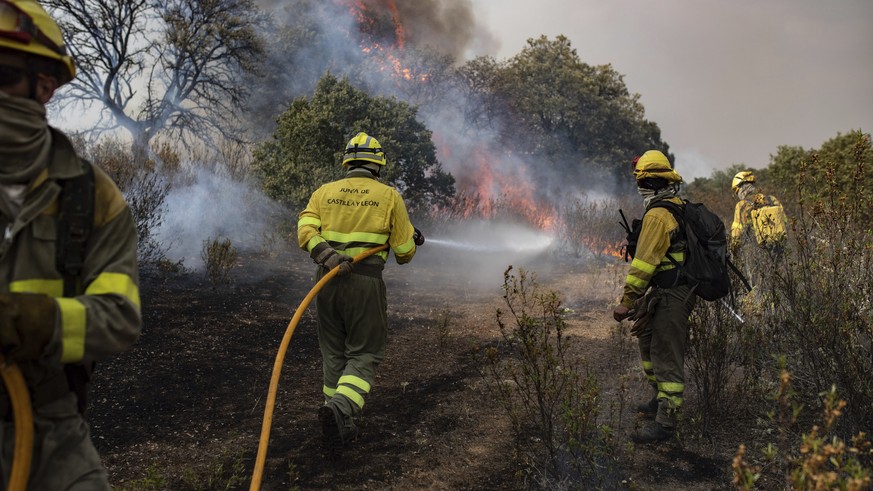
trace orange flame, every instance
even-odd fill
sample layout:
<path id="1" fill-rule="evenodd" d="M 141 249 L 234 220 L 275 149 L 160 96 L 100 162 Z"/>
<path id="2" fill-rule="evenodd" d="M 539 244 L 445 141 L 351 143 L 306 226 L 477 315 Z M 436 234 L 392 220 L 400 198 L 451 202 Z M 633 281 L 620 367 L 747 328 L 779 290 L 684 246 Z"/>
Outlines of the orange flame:
<path id="1" fill-rule="evenodd" d="M 480 143 L 472 149 L 468 149 L 464 155 L 453 155 L 453 147 L 442 140 L 442 135 L 435 132 L 433 136 L 439 150 L 439 160 L 446 162 L 459 161 L 468 162 L 473 165 L 466 165 L 464 170 L 455 172 L 457 190 L 461 196 L 472 197 L 458 204 L 463 208 L 455 211 L 463 218 L 479 217 L 489 219 L 500 217 L 515 217 L 539 229 L 554 232 L 559 228 L 559 214 L 556 206 L 548 200 L 538 197 L 533 180 L 527 175 L 526 167 L 515 165 L 504 165 L 497 153 L 485 144 Z"/>
<path id="2" fill-rule="evenodd" d="M 380 22 L 384 23 L 384 16 L 380 16 L 379 8 L 385 9 L 390 15 L 391 26 L 393 33 L 393 41 L 386 46 L 376 39 L 366 39 L 362 41 L 361 51 L 376 59 L 382 58 L 381 70 L 390 72 L 400 80 L 426 82 L 430 79 L 430 74 L 417 74 L 411 69 L 404 66 L 402 61 L 398 54 L 404 51 L 406 44 L 406 32 L 401 20 L 399 11 L 394 0 L 354 0 L 350 2 L 346 0 L 342 2 L 349 7 L 353 16 L 365 31 L 379 32 Z M 371 9 L 369 5 L 375 5 Z"/>
<path id="3" fill-rule="evenodd" d="M 596 256 L 608 256 L 618 258 L 622 258 L 624 257 L 623 253 L 624 241 L 618 242 L 614 244 L 605 243 L 604 241 L 596 239 L 593 237 L 585 237 L 581 241 L 589 251 Z"/>

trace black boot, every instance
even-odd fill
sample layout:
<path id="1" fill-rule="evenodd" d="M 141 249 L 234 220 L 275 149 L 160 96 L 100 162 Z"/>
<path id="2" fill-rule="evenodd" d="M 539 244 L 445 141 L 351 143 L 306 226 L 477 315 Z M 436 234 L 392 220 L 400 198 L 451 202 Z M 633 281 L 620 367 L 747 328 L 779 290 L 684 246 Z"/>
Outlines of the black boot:
<path id="1" fill-rule="evenodd" d="M 648 423 L 631 435 L 631 439 L 636 443 L 646 444 L 647 443 L 655 443 L 665 441 L 673 437 L 675 433 L 675 428 L 665 426 L 653 421 Z"/>
<path id="2" fill-rule="evenodd" d="M 318 418 L 322 427 L 322 439 L 326 448 L 334 450 L 342 447 L 355 439 L 358 434 L 358 429 L 354 424 L 351 419 L 344 416 L 340 410 L 330 403 L 319 408 L 318 413 Z"/>

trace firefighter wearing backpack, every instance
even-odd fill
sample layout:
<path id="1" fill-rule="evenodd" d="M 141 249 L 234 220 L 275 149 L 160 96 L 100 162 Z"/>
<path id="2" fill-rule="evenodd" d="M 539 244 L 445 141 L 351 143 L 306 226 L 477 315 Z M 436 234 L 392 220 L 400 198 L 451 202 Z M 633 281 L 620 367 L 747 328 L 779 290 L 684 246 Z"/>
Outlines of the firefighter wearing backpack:
<path id="1" fill-rule="evenodd" d="M 0 0 L 0 232 L 0 346 L 6 358 L 20 367 L 31 396 L 34 426 L 32 459 L 28 490 L 109 490 L 108 477 L 95 448 L 65 367 L 71 364 L 84 363 L 125 351 L 139 338 L 141 322 L 136 259 L 137 236 L 134 221 L 121 193 L 105 173 L 78 157 L 68 138 L 47 124 L 45 106 L 57 88 L 75 77 L 75 65 L 67 54 L 59 27 L 34 0 Z M 0 480 L 5 488 L 9 480 L 14 440 L 9 394 L 0 386 L 0 409 L 4 423 L 0 432 Z M 89 176 L 76 195 L 83 199 L 72 201 L 64 184 L 83 175 Z M 67 247 L 58 247 L 62 238 Z"/>
<path id="2" fill-rule="evenodd" d="M 317 264 L 316 282 L 334 267 L 340 266 L 337 276 L 324 286 L 316 298 L 319 345 L 323 361 L 323 392 L 326 403 L 317 410 L 325 449 L 332 453 L 356 438 L 358 429 L 355 423 L 375 382 L 375 370 L 384 357 L 387 335 L 387 296 L 382 274 L 389 251 L 382 251 L 353 265 L 352 257 L 364 251 L 387 243 L 393 251 L 397 264 L 404 264 L 411 261 L 425 237 L 411 224 L 403 199 L 395 189 L 377 180 L 386 164 L 385 153 L 376 139 L 362 132 L 349 141 L 344 152 L 342 164 L 346 170 L 346 178 L 323 185 L 313 193 L 305 209 L 298 216 L 298 243 Z"/>
<path id="3" fill-rule="evenodd" d="M 678 222 L 667 208 L 653 205 L 665 200 L 677 205 L 684 204 L 678 194 L 682 178 L 672 167 L 665 154 L 656 150 L 650 150 L 634 160 L 633 173 L 646 208 L 633 260 L 625 283 L 623 296 L 612 314 L 618 322 L 631 316 L 635 322 L 631 332 L 637 336 L 643 370 L 653 392 L 652 399 L 639 405 L 638 410 L 651 419 L 631 436 L 636 443 L 651 443 L 670 439 L 675 433 L 678 412 L 682 405 L 685 384 L 684 365 L 690 314 L 696 302 L 696 296 L 684 278 L 680 277 L 677 265 L 683 262 L 686 249 L 686 244 Z"/>
<path id="4" fill-rule="evenodd" d="M 786 238 L 787 220 L 784 210 L 780 202 L 773 196 L 759 193 L 754 184 L 756 179 L 752 171 L 740 171 L 733 177 L 731 189 L 738 199 L 731 228 L 731 248 L 736 251 L 746 237 L 750 241 L 754 238 L 755 243 L 763 249 L 777 253 L 781 252 Z"/>

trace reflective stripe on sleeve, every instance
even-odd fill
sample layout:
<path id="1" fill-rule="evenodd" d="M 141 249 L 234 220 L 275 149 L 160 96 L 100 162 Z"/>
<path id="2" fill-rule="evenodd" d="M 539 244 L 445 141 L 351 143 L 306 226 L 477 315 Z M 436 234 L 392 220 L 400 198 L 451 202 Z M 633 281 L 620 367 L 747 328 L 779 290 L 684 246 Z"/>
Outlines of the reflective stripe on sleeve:
<path id="1" fill-rule="evenodd" d="M 656 266 L 648 263 L 637 258 L 634 258 L 630 267 L 639 269 L 639 270 L 649 274 L 653 274 L 656 268 Z"/>
<path id="2" fill-rule="evenodd" d="M 141 308 L 139 290 L 137 286 L 129 275 L 120 273 L 113 273 L 103 272 L 86 288 L 85 295 L 95 295 L 114 294 L 122 296 L 131 302 L 139 309 Z"/>
<path id="3" fill-rule="evenodd" d="M 627 284 L 640 289 L 645 289 L 648 285 L 648 281 L 640 279 L 635 276 L 629 274 L 625 280 Z"/>
<path id="4" fill-rule="evenodd" d="M 26 280 L 13 281 L 9 285 L 9 291 L 15 293 L 35 293 L 44 294 L 54 298 L 63 296 L 63 280 L 59 279 L 32 279 Z"/>
<path id="5" fill-rule="evenodd" d="M 298 220 L 298 228 L 300 228 L 307 225 L 311 225 L 317 228 L 321 228 L 321 220 L 313 217 L 303 217 Z"/>
<path id="6" fill-rule="evenodd" d="M 61 342 L 62 346 L 61 363 L 72 363 L 81 361 L 84 355 L 85 345 L 86 323 L 86 308 L 81 302 L 73 298 L 57 298 L 56 300 L 59 306 L 61 315 Z"/>
<path id="7" fill-rule="evenodd" d="M 414 248 L 414 240 L 410 238 L 410 240 L 394 249 L 395 253 L 401 255 L 407 254 L 409 252 Z"/>
<path id="8" fill-rule="evenodd" d="M 320 243 L 325 242 L 326 242 L 325 239 L 320 236 L 317 235 L 313 237 L 307 242 L 307 252 L 311 252 L 314 247 Z"/>

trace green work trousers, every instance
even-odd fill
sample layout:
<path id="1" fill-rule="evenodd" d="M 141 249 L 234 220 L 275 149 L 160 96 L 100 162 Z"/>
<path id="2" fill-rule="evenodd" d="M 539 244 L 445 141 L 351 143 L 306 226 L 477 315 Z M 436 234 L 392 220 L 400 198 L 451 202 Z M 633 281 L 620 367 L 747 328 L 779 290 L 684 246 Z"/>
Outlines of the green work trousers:
<path id="1" fill-rule="evenodd" d="M 100 458 L 90 438 L 89 427 L 77 410 L 76 397 L 72 392 L 57 400 L 36 409 L 33 417 L 34 427 L 33 454 L 27 490 L 103 491 L 111 489 L 108 482 L 107 474 L 101 463 Z M 2 444 L 0 451 L 0 472 L 2 489 L 6 489 L 13 461 L 15 434 L 13 421 L 0 421 L 0 440 Z"/>
<path id="2" fill-rule="evenodd" d="M 316 301 L 319 344 L 323 362 L 323 390 L 326 402 L 338 408 L 348 419 L 359 414 L 364 405 L 364 401 L 375 381 L 375 370 L 384 357 L 387 335 L 387 303 L 386 288 L 382 278 L 353 273 L 343 277 L 336 277 L 326 284 L 317 296 Z M 319 279 L 328 271 L 320 267 L 315 275 Z"/>
<path id="3" fill-rule="evenodd" d="M 677 413 L 683 402 L 685 384 L 684 369 L 684 358 L 688 341 L 689 317 L 697 298 L 688 285 L 681 285 L 673 288 L 656 288 L 653 294 L 659 297 L 653 316 L 639 338 L 639 347 L 643 369 L 647 378 L 657 392 L 658 404 L 657 422 L 667 427 L 675 427 Z"/>

